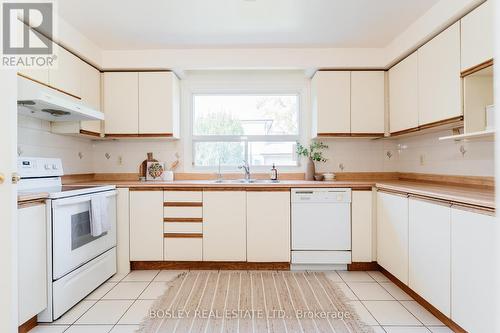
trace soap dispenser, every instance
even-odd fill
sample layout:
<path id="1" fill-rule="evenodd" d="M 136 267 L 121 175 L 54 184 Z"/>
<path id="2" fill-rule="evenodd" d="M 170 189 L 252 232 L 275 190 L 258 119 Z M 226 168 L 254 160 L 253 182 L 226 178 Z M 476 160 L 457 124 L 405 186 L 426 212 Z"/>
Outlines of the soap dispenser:
<path id="1" fill-rule="evenodd" d="M 270 175 L 271 177 L 271 181 L 277 181 L 278 179 L 278 172 L 276 168 L 274 163 L 273 163 Z"/>

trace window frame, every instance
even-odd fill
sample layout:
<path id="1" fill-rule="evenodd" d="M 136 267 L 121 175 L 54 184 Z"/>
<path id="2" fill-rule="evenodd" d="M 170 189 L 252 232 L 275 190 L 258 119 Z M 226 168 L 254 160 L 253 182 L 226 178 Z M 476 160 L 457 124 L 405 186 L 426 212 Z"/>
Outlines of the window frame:
<path id="1" fill-rule="evenodd" d="M 244 142 L 244 153 L 245 159 L 249 159 L 248 150 L 249 142 L 299 142 L 302 137 L 302 124 L 303 94 L 300 89 L 268 89 L 264 90 L 256 89 L 240 90 L 236 91 L 221 89 L 211 89 L 209 90 L 192 90 L 189 94 L 190 98 L 189 117 L 189 144 L 191 152 L 191 167 L 193 171 L 212 171 L 217 170 L 218 166 L 203 166 L 195 165 L 195 144 L 198 142 Z M 293 135 L 194 135 L 194 127 L 195 97 L 202 95 L 208 96 L 221 95 L 225 96 L 230 95 L 261 96 L 297 96 L 297 134 Z M 297 165 L 277 165 L 280 169 L 297 170 L 301 169 L 301 159 L 297 157 Z M 254 165 L 250 164 L 251 170 L 262 171 L 266 171 L 271 168 L 271 165 Z M 238 171 L 238 166 L 227 165 L 221 166 L 221 171 Z"/>

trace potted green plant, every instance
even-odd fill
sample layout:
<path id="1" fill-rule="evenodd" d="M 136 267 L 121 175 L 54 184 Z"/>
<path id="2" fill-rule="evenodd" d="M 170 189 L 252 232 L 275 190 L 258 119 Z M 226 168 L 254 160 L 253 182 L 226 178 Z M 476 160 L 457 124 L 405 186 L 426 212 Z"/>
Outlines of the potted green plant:
<path id="1" fill-rule="evenodd" d="M 308 148 L 297 142 L 297 146 L 296 151 L 299 156 L 303 156 L 308 158 L 306 169 L 305 178 L 307 180 L 314 180 L 315 170 L 315 162 L 325 162 L 328 160 L 323 157 L 323 152 L 321 151 L 329 147 L 323 143 L 319 141 L 312 141 Z"/>

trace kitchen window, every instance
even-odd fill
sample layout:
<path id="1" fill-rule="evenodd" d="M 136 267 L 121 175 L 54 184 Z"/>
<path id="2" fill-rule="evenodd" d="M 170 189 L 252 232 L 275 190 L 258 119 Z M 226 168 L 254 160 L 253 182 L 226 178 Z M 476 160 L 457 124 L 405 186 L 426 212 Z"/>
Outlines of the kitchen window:
<path id="1" fill-rule="evenodd" d="M 220 164 L 228 170 L 241 164 L 244 159 L 252 166 L 295 166 L 299 165 L 295 151 L 296 143 L 300 139 L 299 130 L 299 94 L 193 94 L 192 137 L 193 166 L 199 168 L 208 168 L 212 169 Z"/>

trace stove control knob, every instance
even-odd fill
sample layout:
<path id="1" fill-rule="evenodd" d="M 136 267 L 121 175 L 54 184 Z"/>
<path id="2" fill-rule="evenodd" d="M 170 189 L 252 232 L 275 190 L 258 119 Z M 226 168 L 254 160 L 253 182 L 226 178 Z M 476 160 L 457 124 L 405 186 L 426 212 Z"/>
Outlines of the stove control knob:
<path id="1" fill-rule="evenodd" d="M 45 164 L 44 168 L 46 169 L 44 170 L 49 170 L 50 169 L 50 165 L 49 164 Z"/>
<path id="2" fill-rule="evenodd" d="M 56 164 L 52 164 L 52 168 L 53 170 L 57 170 L 58 169 Z"/>

